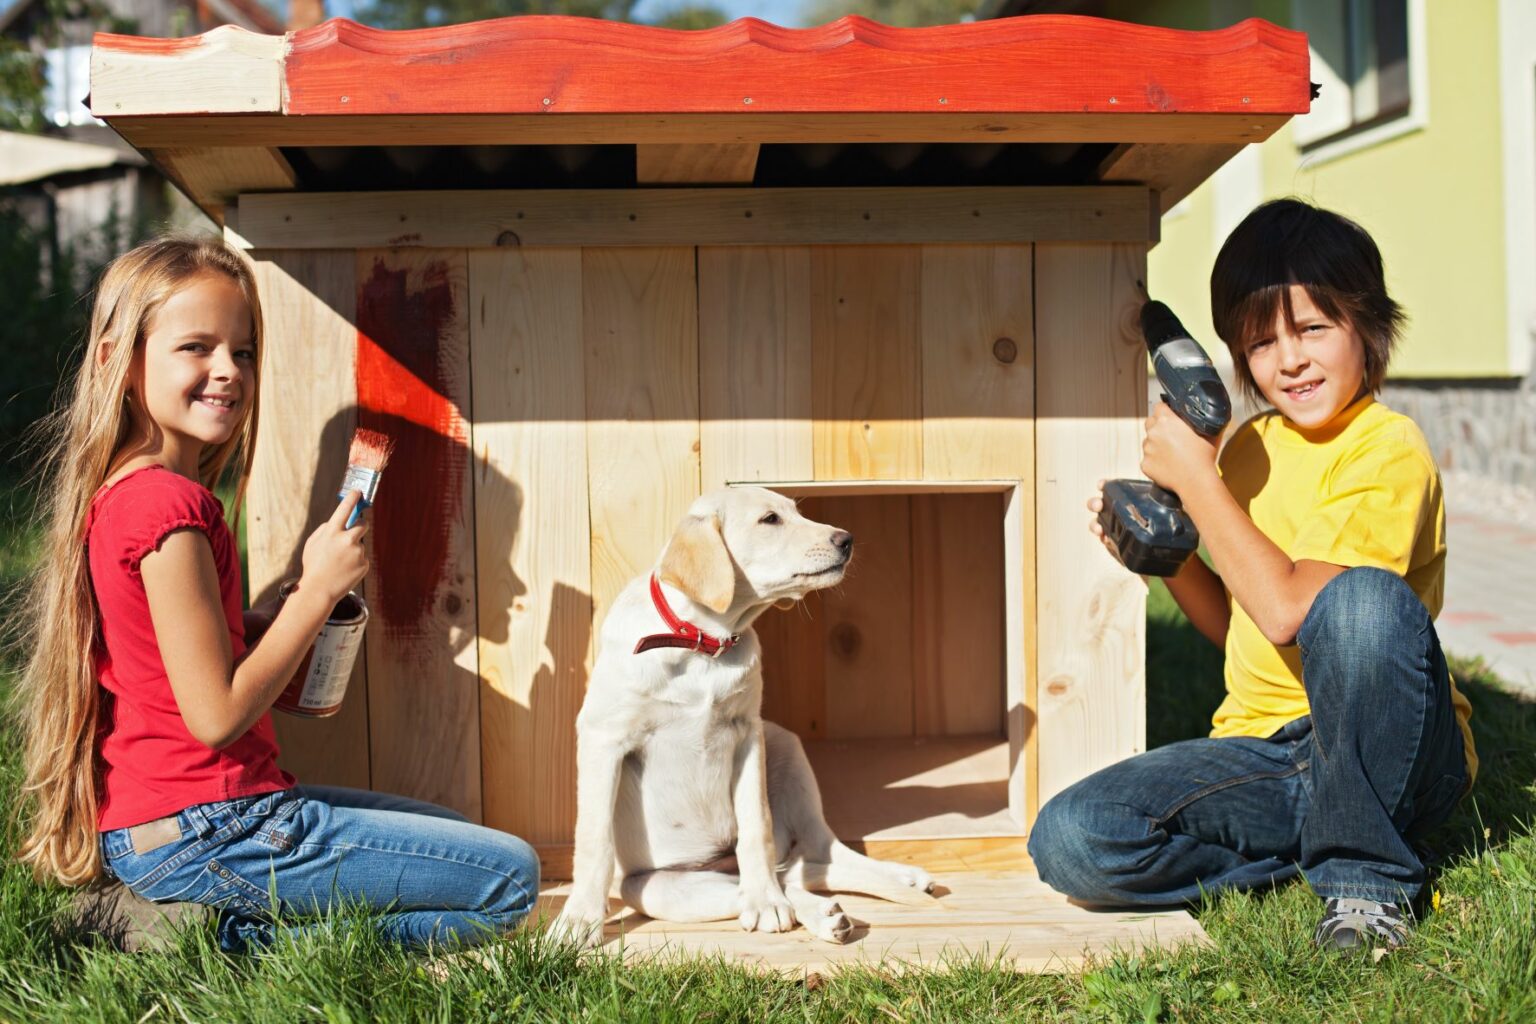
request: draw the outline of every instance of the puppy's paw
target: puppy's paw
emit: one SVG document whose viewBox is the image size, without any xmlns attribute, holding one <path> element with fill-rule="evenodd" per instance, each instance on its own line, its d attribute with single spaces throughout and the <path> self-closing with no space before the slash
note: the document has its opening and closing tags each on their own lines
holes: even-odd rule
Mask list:
<svg viewBox="0 0 1536 1024">
<path fill-rule="evenodd" d="M 903 883 L 921 893 L 931 894 L 935 887 L 935 882 L 926 870 L 913 865 L 893 865 L 899 878 Z"/>
<path fill-rule="evenodd" d="M 601 943 L 606 908 L 587 908 L 568 903 L 559 916 L 549 925 L 547 933 L 552 942 L 570 944 L 583 949 L 595 947 Z"/>
<path fill-rule="evenodd" d="M 792 906 L 782 891 L 776 889 L 753 892 L 743 888 L 741 901 L 742 907 L 738 920 L 742 929 L 748 931 L 783 932 L 795 927 L 796 919 Z"/>
<path fill-rule="evenodd" d="M 836 902 L 827 899 L 821 905 L 818 916 L 809 921 L 803 922 L 811 933 L 817 938 L 823 941 L 836 944 L 845 944 L 851 938 L 854 928 L 853 922 Z"/>
</svg>

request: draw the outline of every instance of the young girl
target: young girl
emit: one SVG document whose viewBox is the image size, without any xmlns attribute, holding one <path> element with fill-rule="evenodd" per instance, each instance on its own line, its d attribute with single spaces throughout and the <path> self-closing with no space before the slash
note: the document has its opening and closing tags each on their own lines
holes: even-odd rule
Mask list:
<svg viewBox="0 0 1536 1024">
<path fill-rule="evenodd" d="M 232 460 L 238 468 L 237 508 L 249 475 L 257 420 L 262 323 L 254 279 L 243 261 L 217 241 L 171 238 L 147 243 L 112 262 L 99 283 L 85 358 L 55 438 L 48 543 L 28 601 L 30 659 L 23 677 L 26 788 L 35 806 L 19 856 L 43 876 L 77 886 L 107 873 L 150 901 L 201 903 L 219 909 L 219 941 L 229 951 L 268 943 L 281 920 L 323 912 L 341 902 L 377 908 L 385 935 L 406 945 L 474 943 L 515 926 L 535 904 L 539 862 L 528 844 L 430 804 L 369 792 L 303 786 L 279 768 L 269 708 L 298 667 L 333 605 L 366 575 L 365 526 L 343 529 L 359 497 L 354 491 L 304 544 L 299 588 L 278 608 L 241 613 L 241 568 L 221 504 L 209 490 Z"/>
<path fill-rule="evenodd" d="M 1214 566 L 1194 557 L 1167 586 L 1195 628 L 1225 651 L 1226 699 L 1214 715 L 1212 737 L 1171 744 L 1100 770 L 1042 807 L 1028 846 L 1043 880 L 1082 901 L 1118 906 L 1196 901 L 1203 892 L 1271 886 L 1300 872 L 1327 904 L 1314 938 L 1321 947 L 1398 946 L 1406 939 L 1405 912 L 1426 879 L 1412 840 L 1445 819 L 1473 779 L 1477 763 L 1468 726 L 1470 708 L 1449 677 L 1432 622 L 1441 605 L 1445 555 L 1443 502 L 1438 470 L 1418 428 L 1375 400 L 1404 316 L 1386 291 L 1379 251 L 1364 229 L 1337 214 L 1283 199 L 1258 207 L 1236 228 L 1219 253 L 1211 278 L 1214 324 L 1231 349 L 1244 391 L 1261 394 L 1274 408 L 1237 428 L 1221 455 L 1164 405 L 1147 419 L 1142 471 L 1179 495 L 1200 532 Z"/>
</svg>

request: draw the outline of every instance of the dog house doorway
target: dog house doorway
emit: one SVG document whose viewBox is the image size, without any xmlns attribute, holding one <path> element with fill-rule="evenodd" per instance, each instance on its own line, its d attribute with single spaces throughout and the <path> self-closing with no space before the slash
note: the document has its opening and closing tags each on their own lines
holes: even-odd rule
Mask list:
<svg viewBox="0 0 1536 1024">
<path fill-rule="evenodd" d="M 797 501 L 808 518 L 850 530 L 855 538 L 853 566 L 847 580 L 786 611 L 770 611 L 756 623 L 764 654 L 764 717 L 800 735 L 817 774 L 828 821 L 842 840 L 862 843 L 872 852 L 923 858 L 923 847 L 1013 838 L 1024 835 L 1026 562 L 1022 499 L 1018 481 L 766 484 Z"/>
</svg>

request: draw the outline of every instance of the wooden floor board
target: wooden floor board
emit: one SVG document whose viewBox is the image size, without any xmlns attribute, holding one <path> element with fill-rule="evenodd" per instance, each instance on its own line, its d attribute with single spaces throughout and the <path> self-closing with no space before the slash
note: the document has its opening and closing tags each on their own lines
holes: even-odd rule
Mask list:
<svg viewBox="0 0 1536 1024">
<path fill-rule="evenodd" d="M 1209 941 L 1200 925 L 1185 911 L 1105 912 L 1078 907 L 1042 883 L 1032 872 L 968 872 L 937 876 L 941 896 L 930 906 L 908 907 L 861 896 L 837 895 L 838 902 L 857 923 L 854 941 L 842 946 L 817 941 L 803 928 L 780 934 L 742 932 L 734 922 L 674 924 L 650 920 L 611 900 L 612 917 L 604 932 L 604 948 L 632 959 L 674 960 L 716 957 L 775 972 L 801 973 L 858 964 L 882 964 L 888 968 L 916 967 L 941 968 L 955 961 L 1002 960 L 1023 971 L 1071 971 L 1081 966 L 1087 955 Z M 563 903 L 568 886 L 560 885 L 540 896 L 541 913 L 552 919 Z"/>
<path fill-rule="evenodd" d="M 1006 737 L 1000 736 L 939 736 L 809 741 L 804 744 L 820 786 L 826 819 L 841 839 L 889 840 L 1020 835 L 1008 811 L 1009 746 Z"/>
</svg>

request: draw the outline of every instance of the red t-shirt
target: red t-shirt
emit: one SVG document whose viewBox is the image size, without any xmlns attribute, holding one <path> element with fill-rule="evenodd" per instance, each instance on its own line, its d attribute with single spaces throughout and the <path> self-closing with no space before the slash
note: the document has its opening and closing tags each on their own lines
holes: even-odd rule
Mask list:
<svg viewBox="0 0 1536 1024">
<path fill-rule="evenodd" d="M 106 691 L 98 750 L 105 778 L 97 825 L 103 831 L 136 825 L 177 812 L 187 806 L 284 789 L 295 784 L 292 776 L 277 767 L 277 748 L 269 713 L 263 716 L 243 737 L 222 750 L 213 750 L 192 737 L 180 713 L 163 664 L 140 571 L 140 562 L 174 530 L 194 528 L 207 536 L 217 568 L 221 598 L 236 661 L 245 653 L 240 566 L 236 547 L 218 499 L 205 487 L 160 466 L 151 466 L 130 473 L 96 495 L 86 522 L 89 570 L 100 615 L 99 639 L 93 653 L 98 679 Z"/>
</svg>

